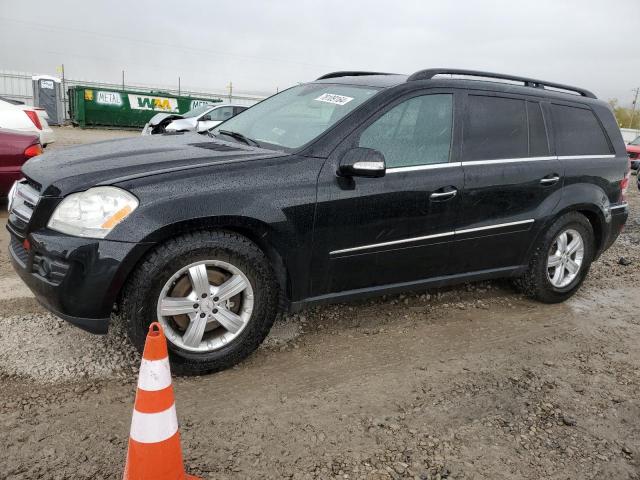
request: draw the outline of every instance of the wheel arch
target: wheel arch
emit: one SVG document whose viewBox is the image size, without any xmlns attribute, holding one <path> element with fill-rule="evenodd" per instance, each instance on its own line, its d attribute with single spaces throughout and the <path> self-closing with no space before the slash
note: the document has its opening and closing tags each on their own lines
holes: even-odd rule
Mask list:
<svg viewBox="0 0 640 480">
<path fill-rule="evenodd" d="M 281 292 L 279 303 L 282 309 L 288 308 L 291 296 L 291 285 L 289 271 L 285 262 L 283 253 L 276 246 L 277 242 L 273 242 L 273 230 L 265 223 L 254 218 L 237 216 L 217 216 L 213 217 L 204 217 L 184 220 L 164 226 L 148 235 L 143 241 L 148 247 L 129 262 L 123 262 L 123 266 L 119 272 L 115 281 L 114 296 L 114 301 L 119 304 L 121 299 L 121 295 L 128 280 L 133 273 L 152 251 L 156 246 L 183 234 L 204 230 L 227 230 L 244 236 L 257 245 L 268 258 L 274 270 Z"/>
<path fill-rule="evenodd" d="M 585 216 L 591 225 L 594 233 L 596 258 L 601 253 L 606 240 L 605 229 L 605 223 L 604 215 L 596 208 L 577 208 L 575 211 Z"/>
<path fill-rule="evenodd" d="M 602 252 L 606 239 L 606 212 L 596 204 L 590 203 L 579 203 L 565 206 L 546 219 L 536 234 L 533 242 L 531 242 L 524 263 L 525 265 L 529 264 L 531 258 L 540 239 L 556 220 L 568 213 L 573 212 L 579 213 L 586 217 L 590 224 L 594 232 L 595 248 L 594 260 L 597 259 Z"/>
</svg>

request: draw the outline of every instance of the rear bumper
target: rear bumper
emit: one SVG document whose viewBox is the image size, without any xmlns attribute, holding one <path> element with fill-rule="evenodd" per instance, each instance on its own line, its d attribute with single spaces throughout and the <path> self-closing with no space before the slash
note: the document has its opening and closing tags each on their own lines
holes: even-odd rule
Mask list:
<svg viewBox="0 0 640 480">
<path fill-rule="evenodd" d="M 618 237 L 624 226 L 628 217 L 628 204 L 624 203 L 624 204 L 615 205 L 610 208 L 611 218 L 610 225 L 608 229 L 606 237 L 604 240 L 600 253 L 602 253 L 612 245 Z"/>
<path fill-rule="evenodd" d="M 146 248 L 144 244 L 139 244 L 72 237 L 47 230 L 29 235 L 30 249 L 26 250 L 18 237 L 12 234 L 9 247 L 10 258 L 14 269 L 44 307 L 61 318 L 91 333 L 107 333 L 113 305 L 130 269 Z"/>
</svg>

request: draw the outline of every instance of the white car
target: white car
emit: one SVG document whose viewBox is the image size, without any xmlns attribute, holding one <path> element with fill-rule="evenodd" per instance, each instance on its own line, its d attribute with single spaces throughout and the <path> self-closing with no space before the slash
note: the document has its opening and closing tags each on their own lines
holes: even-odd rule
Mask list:
<svg viewBox="0 0 640 480">
<path fill-rule="evenodd" d="M 209 104 L 202 105 L 183 114 L 167 113 L 159 113 L 152 117 L 142 130 L 142 135 L 148 135 L 189 131 L 205 132 L 213 128 L 224 121 L 247 109 L 247 106 L 243 106 L 228 104 L 220 104 L 216 105 Z"/>
<path fill-rule="evenodd" d="M 55 141 L 55 134 L 48 124 L 46 111 L 43 109 L 22 104 L 16 104 L 0 99 L 0 128 L 29 133 L 34 133 L 40 136 L 40 142 L 43 147 Z"/>
</svg>

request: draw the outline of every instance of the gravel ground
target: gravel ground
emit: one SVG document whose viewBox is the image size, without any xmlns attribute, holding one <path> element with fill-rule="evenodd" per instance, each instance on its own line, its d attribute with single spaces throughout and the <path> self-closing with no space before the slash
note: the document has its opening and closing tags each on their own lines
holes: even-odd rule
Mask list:
<svg viewBox="0 0 640 480">
<path fill-rule="evenodd" d="M 507 282 L 485 282 L 358 303 L 319 308 L 281 319 L 263 346 L 246 362 L 228 371 L 204 377 L 174 379 L 185 459 L 191 473 L 214 479 L 514 479 L 640 479 L 640 297 L 636 294 L 640 271 L 640 194 L 634 187 L 630 192 L 631 217 L 619 241 L 596 263 L 579 294 L 562 305 L 543 305 L 521 297 Z M 0 232 L 0 362 L 0 479 L 121 479 L 139 359 L 117 324 L 105 337 L 92 336 L 70 326 L 43 311 L 11 271 L 6 258 L 7 235 Z M 118 131 L 59 129 L 56 147 L 122 135 Z M 621 266 L 621 256 L 632 262 Z"/>
<path fill-rule="evenodd" d="M 47 147 L 47 151 L 55 149 L 65 148 L 70 146 L 127 137 L 139 136 L 141 130 L 96 129 L 82 129 L 70 126 L 63 126 L 61 127 L 53 127 L 56 137 L 56 141 Z"/>
</svg>

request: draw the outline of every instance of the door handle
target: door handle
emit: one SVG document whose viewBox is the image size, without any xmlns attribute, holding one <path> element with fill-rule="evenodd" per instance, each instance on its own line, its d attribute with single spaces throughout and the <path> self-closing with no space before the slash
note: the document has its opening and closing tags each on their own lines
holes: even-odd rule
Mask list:
<svg viewBox="0 0 640 480">
<path fill-rule="evenodd" d="M 457 189 L 453 188 L 453 189 L 447 191 L 443 191 L 439 192 L 439 191 L 434 192 L 430 195 L 430 199 L 436 201 L 442 201 L 450 199 L 456 196 L 457 194 Z"/>
<path fill-rule="evenodd" d="M 540 182 L 543 185 L 552 185 L 558 182 L 561 176 L 554 174 L 553 175 L 547 176 L 541 179 Z"/>
</svg>

